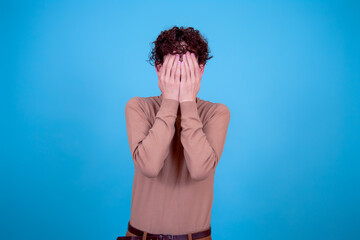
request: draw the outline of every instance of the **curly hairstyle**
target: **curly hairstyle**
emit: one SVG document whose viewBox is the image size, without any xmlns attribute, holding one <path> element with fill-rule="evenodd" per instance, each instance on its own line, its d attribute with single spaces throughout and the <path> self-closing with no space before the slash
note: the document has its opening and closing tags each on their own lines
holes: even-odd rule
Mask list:
<svg viewBox="0 0 360 240">
<path fill-rule="evenodd" d="M 186 28 L 174 26 L 171 29 L 162 31 L 154 42 L 150 43 L 155 45 L 149 54 L 149 60 L 147 60 L 152 66 L 156 65 L 156 67 L 163 63 L 164 57 L 168 54 L 179 54 L 182 60 L 182 55 L 188 51 L 195 54 L 198 58 L 198 63 L 205 65 L 207 60 L 211 59 L 214 56 L 209 56 L 210 51 L 208 45 L 207 39 L 203 37 L 199 31 L 191 27 Z"/>
</svg>

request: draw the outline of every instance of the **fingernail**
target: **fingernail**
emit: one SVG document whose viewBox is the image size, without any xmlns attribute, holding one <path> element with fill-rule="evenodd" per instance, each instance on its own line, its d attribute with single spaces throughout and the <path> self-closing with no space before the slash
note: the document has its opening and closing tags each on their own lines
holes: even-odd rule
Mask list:
<svg viewBox="0 0 360 240">
<path fill-rule="evenodd" d="M 191 56 L 194 56 L 194 53 L 191 53 Z"/>
</svg>

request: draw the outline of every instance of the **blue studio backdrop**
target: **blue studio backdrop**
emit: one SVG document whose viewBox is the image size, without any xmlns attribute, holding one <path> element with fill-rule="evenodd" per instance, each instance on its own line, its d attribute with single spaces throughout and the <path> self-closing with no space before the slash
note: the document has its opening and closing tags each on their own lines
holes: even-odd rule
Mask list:
<svg viewBox="0 0 360 240">
<path fill-rule="evenodd" d="M 1 170 L 0 239 L 56 240 L 75 239 L 98 240 L 115 240 L 117 236 L 125 235 L 130 214 L 131 194 L 134 168 L 127 140 L 124 106 L 131 97 L 160 95 L 155 68 L 146 61 L 153 42 L 160 32 L 176 25 L 197 28 L 209 42 L 212 58 L 207 63 L 198 96 L 202 99 L 227 105 L 232 113 L 225 147 L 215 175 L 214 196 L 212 215 L 212 236 L 214 240 L 231 239 L 360 239 L 360 144 L 360 36 L 360 7 L 358 1 L 204 1 L 4 1 L 0 3 L 1 109 Z"/>
</svg>

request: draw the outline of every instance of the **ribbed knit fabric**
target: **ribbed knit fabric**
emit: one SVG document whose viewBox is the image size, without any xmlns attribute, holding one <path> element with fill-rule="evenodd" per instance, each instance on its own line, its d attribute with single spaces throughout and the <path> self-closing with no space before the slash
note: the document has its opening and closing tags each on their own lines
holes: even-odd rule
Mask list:
<svg viewBox="0 0 360 240">
<path fill-rule="evenodd" d="M 201 231 L 210 228 L 213 197 L 213 191 L 215 170 L 223 151 L 230 119 L 230 110 L 226 105 L 203 100 L 197 97 L 195 101 L 186 101 L 180 103 L 176 100 L 164 98 L 162 94 L 160 96 L 146 97 L 133 97 L 126 103 L 125 112 L 128 141 L 135 170 L 133 181 L 130 222 L 132 226 L 147 232 L 157 234 L 184 234 Z"/>
</svg>

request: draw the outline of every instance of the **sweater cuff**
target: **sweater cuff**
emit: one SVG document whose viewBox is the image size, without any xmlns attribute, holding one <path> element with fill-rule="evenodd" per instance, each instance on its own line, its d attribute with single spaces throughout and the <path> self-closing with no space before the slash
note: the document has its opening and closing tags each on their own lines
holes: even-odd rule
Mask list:
<svg viewBox="0 0 360 240">
<path fill-rule="evenodd" d="M 180 103 L 181 112 L 181 116 L 184 117 L 192 116 L 193 117 L 199 118 L 198 110 L 197 107 L 197 103 L 194 101 L 185 101 Z"/>
<path fill-rule="evenodd" d="M 177 113 L 179 105 L 179 101 L 174 99 L 171 99 L 166 98 L 162 99 L 161 105 L 159 110 L 161 110 L 175 116 L 177 115 Z"/>
</svg>

